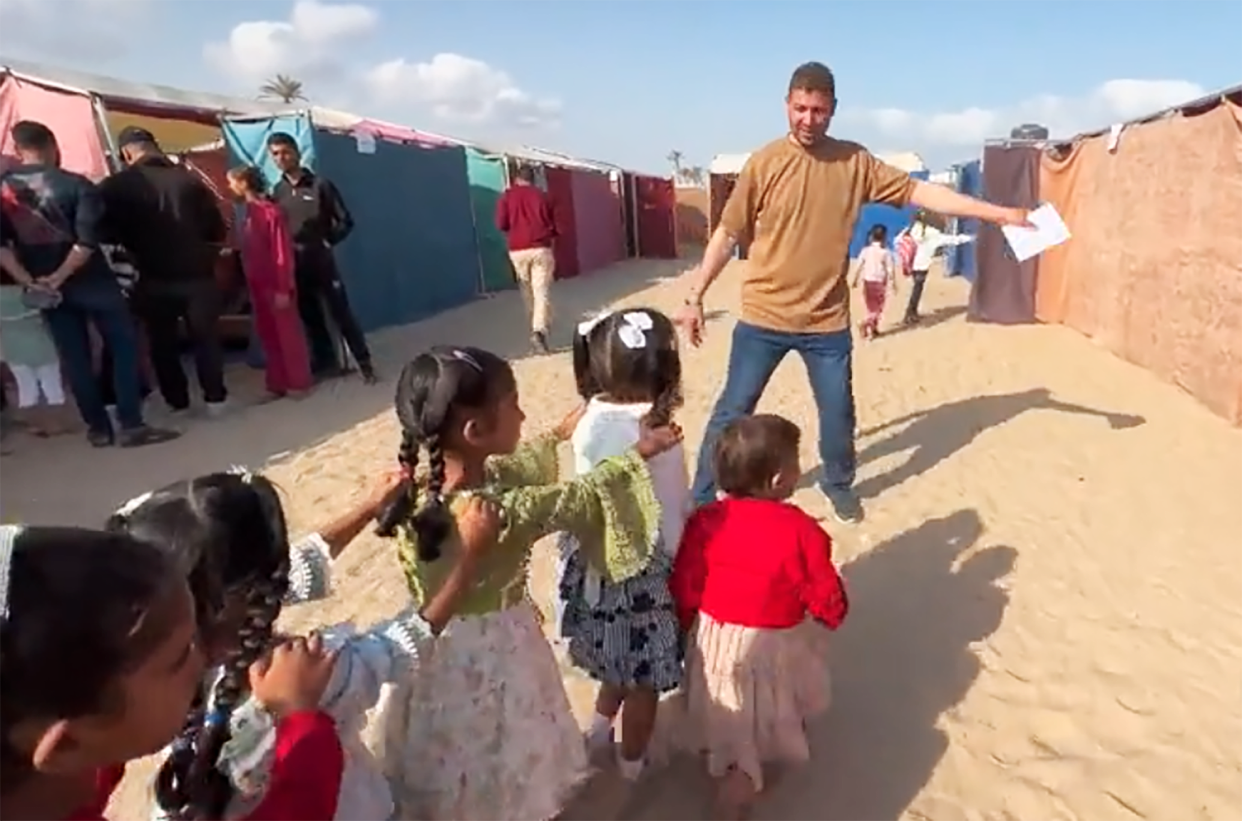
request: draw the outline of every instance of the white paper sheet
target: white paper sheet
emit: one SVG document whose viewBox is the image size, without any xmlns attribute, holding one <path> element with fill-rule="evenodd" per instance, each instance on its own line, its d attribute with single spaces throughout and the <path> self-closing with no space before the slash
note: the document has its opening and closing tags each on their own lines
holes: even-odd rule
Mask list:
<svg viewBox="0 0 1242 821">
<path fill-rule="evenodd" d="M 1010 246 L 1017 260 L 1021 262 L 1036 256 L 1049 248 L 1060 244 L 1071 238 L 1071 234 L 1059 214 L 1051 204 L 1046 203 L 1028 214 L 1029 221 L 1036 227 L 1030 228 L 1011 226 L 1002 226 L 1002 232 Z"/>
</svg>

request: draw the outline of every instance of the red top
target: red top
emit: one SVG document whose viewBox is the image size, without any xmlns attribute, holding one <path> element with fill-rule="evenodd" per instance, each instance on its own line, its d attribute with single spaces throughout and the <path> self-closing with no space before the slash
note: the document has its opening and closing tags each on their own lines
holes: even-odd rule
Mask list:
<svg viewBox="0 0 1242 821">
<path fill-rule="evenodd" d="M 244 220 L 241 229 L 241 257 L 246 276 L 253 290 L 265 294 L 291 294 L 295 291 L 293 245 L 285 218 L 279 206 L 274 201 L 258 200 L 247 204 Z"/>
<path fill-rule="evenodd" d="M 688 519 L 669 584 L 683 625 L 687 630 L 700 610 L 721 623 L 778 630 L 799 625 L 807 614 L 834 630 L 841 625 L 848 611 L 848 600 L 842 581 L 831 560 L 832 540 L 814 519 L 793 504 L 765 499 L 729 498 L 701 507 Z"/>
<path fill-rule="evenodd" d="M 549 200 L 542 190 L 531 184 L 523 184 L 510 187 L 499 198 L 496 209 L 496 224 L 499 230 L 506 234 L 509 250 L 516 251 L 537 248 L 551 248 L 557 233 Z"/>
<path fill-rule="evenodd" d="M 104 814 L 112 794 L 123 779 L 125 772 L 125 766 L 119 766 L 102 768 L 97 771 L 95 778 L 95 796 L 90 803 L 76 810 L 68 817 L 67 821 L 106 821 Z"/>
<path fill-rule="evenodd" d="M 242 817 L 241 821 L 332 821 L 336 815 L 344 758 L 334 720 L 323 712 L 309 711 L 289 715 L 277 724 L 274 762 L 267 790 L 263 798 L 250 814 Z M 124 767 L 102 768 L 96 776 L 97 790 L 95 800 L 71 814 L 66 821 L 106 821 L 104 813 L 112 794 L 124 775 Z"/>
</svg>

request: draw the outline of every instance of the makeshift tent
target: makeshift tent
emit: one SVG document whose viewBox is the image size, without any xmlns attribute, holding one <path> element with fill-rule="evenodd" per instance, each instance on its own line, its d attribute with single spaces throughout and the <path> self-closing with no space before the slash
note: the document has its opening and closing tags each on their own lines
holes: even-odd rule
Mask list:
<svg viewBox="0 0 1242 821">
<path fill-rule="evenodd" d="M 339 265 L 356 315 L 365 332 L 414 321 L 470 301 L 479 291 L 480 271 L 464 149 L 460 146 L 397 142 L 373 136 L 314 128 L 308 116 L 225 122 L 225 139 L 234 155 L 258 165 L 275 178 L 265 147 L 267 136 L 279 130 L 292 134 L 298 142 L 307 165 L 337 185 L 356 221 L 355 233 L 337 249 Z"/>
<path fill-rule="evenodd" d="M 977 268 L 975 242 L 950 247 L 945 251 L 946 259 L 946 272 L 951 276 L 961 276 L 973 283 Z M 978 159 L 955 167 L 955 189 L 960 193 L 977 198 L 982 198 L 982 163 Z M 958 218 L 953 222 L 953 232 L 977 236 L 981 226 L 979 220 Z"/>
<path fill-rule="evenodd" d="M 572 173 L 568 168 L 557 166 L 545 166 L 544 171 L 547 184 L 547 193 L 549 198 L 558 235 L 554 244 L 555 274 L 556 279 L 573 278 L 581 272 L 578 261 L 578 233 L 574 205 Z"/>
<path fill-rule="evenodd" d="M 608 174 L 584 169 L 570 169 L 570 174 L 576 242 L 577 264 L 580 273 L 589 273 L 606 267 L 623 259 L 625 254 L 624 217 L 622 204 L 613 188 Z"/>
<path fill-rule="evenodd" d="M 1037 257 L 1019 263 L 1013 255 L 1000 229 L 993 224 L 981 224 L 976 235 L 977 272 L 972 284 L 967 316 L 972 320 L 1008 324 L 1026 323 L 1035 321 L 1035 286 L 1041 259 Z M 1039 203 L 1039 174 L 1040 148 L 1031 142 L 1000 140 L 985 145 L 982 166 L 983 199 L 1001 206 L 1034 209 Z"/>
<path fill-rule="evenodd" d="M 860 210 L 854 226 L 849 247 L 849 254 L 851 258 L 857 257 L 867 243 L 867 234 L 874 225 L 883 225 L 887 230 L 890 241 L 902 230 L 909 226 L 916 209 L 912 206 L 898 209 L 887 204 L 865 204 Z M 920 180 L 927 180 L 928 171 L 913 171 L 910 176 Z"/>
<path fill-rule="evenodd" d="M 69 91 L 45 85 L 33 79 L 7 72 L 0 76 L 0 154 L 11 158 L 14 153 L 11 135 L 11 126 L 22 120 L 36 120 L 48 126 L 57 137 L 63 167 L 96 180 L 102 179 L 109 171 L 96 111 L 91 98 L 85 93 Z"/>
<path fill-rule="evenodd" d="M 676 228 L 679 241 L 702 245 L 708 241 L 709 207 L 708 203 L 709 195 L 708 187 L 676 187 L 675 191 L 676 203 Z"/>
<path fill-rule="evenodd" d="M 506 164 L 504 158 L 484 154 L 473 148 L 465 148 L 471 203 L 480 262 L 483 292 L 494 292 L 514 287 L 516 282 L 508 253 L 506 238 L 496 225 L 495 217 L 497 203 L 507 184 Z"/>
<path fill-rule="evenodd" d="M 1065 324 L 1100 342 L 1104 347 L 1178 385 L 1235 425 L 1242 425 L 1242 86 L 1124 126 L 1076 138 L 1070 145 L 1051 145 L 1039 158 L 1040 195 L 1062 214 L 1073 238 L 1041 255 L 1034 312 L 1041 321 Z"/>
<path fill-rule="evenodd" d="M 633 175 L 634 184 L 639 257 L 653 259 L 676 259 L 678 255 L 678 211 L 677 194 L 672 179 L 641 175 Z"/>
</svg>

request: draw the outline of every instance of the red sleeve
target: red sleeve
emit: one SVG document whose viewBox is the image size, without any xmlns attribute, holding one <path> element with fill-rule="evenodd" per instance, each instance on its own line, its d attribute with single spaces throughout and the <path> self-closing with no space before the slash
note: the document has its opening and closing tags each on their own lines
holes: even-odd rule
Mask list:
<svg viewBox="0 0 1242 821">
<path fill-rule="evenodd" d="M 267 235 L 270 246 L 269 251 L 273 263 L 274 285 L 280 293 L 292 293 L 295 289 L 293 248 L 291 236 L 284 217 L 278 206 L 274 206 L 266 210 L 267 216 Z"/>
<path fill-rule="evenodd" d="M 813 618 L 834 630 L 842 624 L 848 612 L 848 599 L 843 582 L 832 561 L 832 542 L 830 537 L 809 515 L 799 529 L 799 562 L 800 588 L 803 605 Z"/>
<path fill-rule="evenodd" d="M 261 802 L 241 821 L 332 821 L 336 815 L 344 762 L 344 757 L 334 720 L 320 710 L 290 714 L 277 724 L 275 755 L 268 788 Z"/>
<path fill-rule="evenodd" d="M 698 511 L 690 517 L 686 524 L 670 578 L 669 585 L 677 610 L 679 621 L 684 630 L 689 630 L 700 608 L 707 574 L 707 567 L 705 553 L 708 537 L 703 511 Z"/>
<path fill-rule="evenodd" d="M 501 194 L 497 201 L 495 216 L 496 227 L 503 233 L 507 233 L 510 229 L 510 221 L 508 211 L 508 199 L 507 192 Z"/>
<path fill-rule="evenodd" d="M 104 813 L 111 799 L 113 793 L 125 775 L 125 765 L 112 767 L 102 768 L 96 772 L 95 781 L 95 795 L 90 804 L 78 808 L 68 817 L 68 821 L 105 821 Z"/>
</svg>

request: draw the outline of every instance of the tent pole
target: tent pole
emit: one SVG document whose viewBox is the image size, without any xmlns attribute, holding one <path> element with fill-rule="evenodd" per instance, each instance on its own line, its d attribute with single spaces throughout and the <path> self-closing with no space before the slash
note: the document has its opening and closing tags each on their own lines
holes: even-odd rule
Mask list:
<svg viewBox="0 0 1242 821">
<path fill-rule="evenodd" d="M 97 95 L 90 95 L 96 128 L 106 149 L 108 164 L 113 172 L 119 171 L 121 167 L 121 160 L 118 148 L 109 127 L 106 108 L 101 98 Z"/>
</svg>

